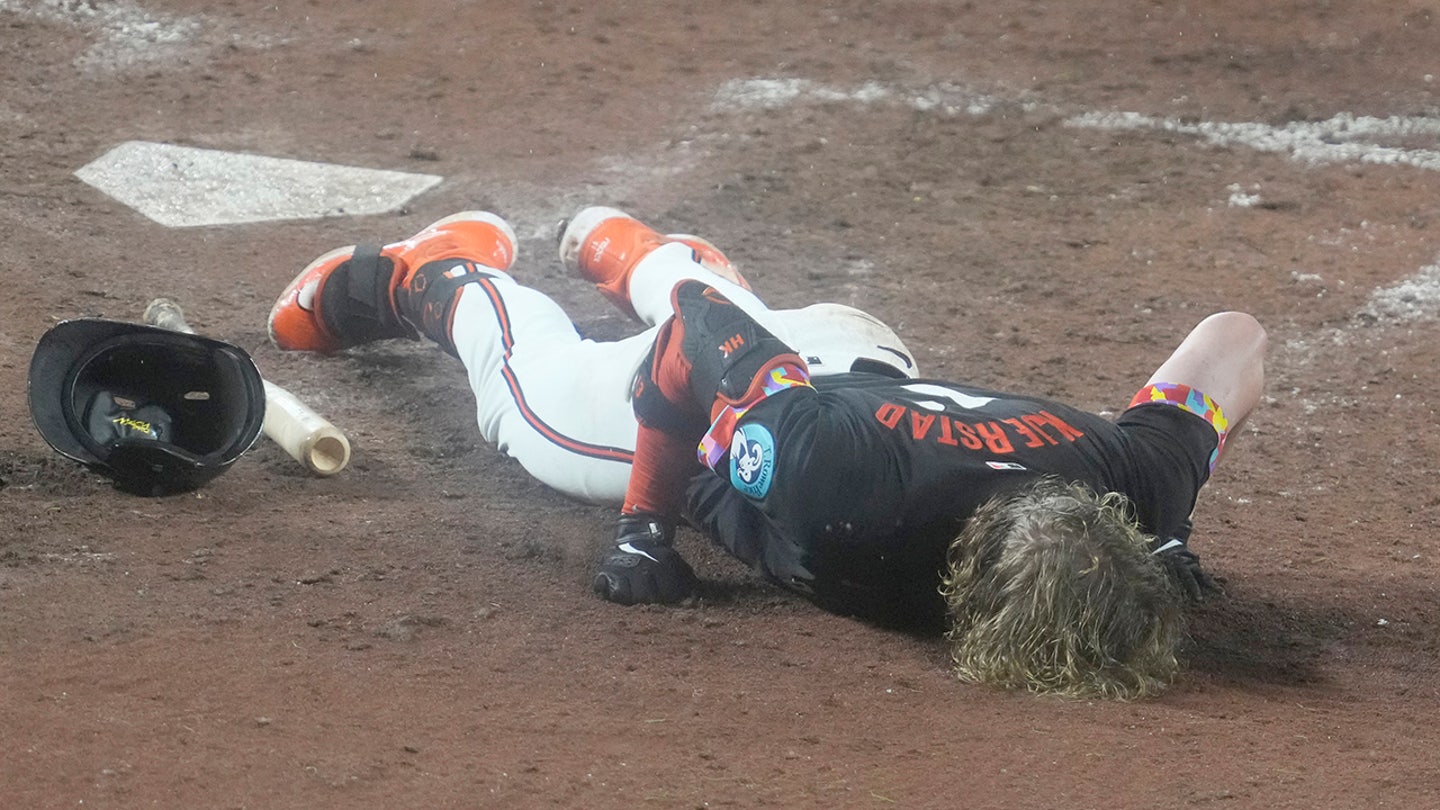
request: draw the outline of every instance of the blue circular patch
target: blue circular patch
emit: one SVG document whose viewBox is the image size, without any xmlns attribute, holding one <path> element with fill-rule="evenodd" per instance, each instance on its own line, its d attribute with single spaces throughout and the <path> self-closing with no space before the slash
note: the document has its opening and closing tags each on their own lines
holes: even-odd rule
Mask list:
<svg viewBox="0 0 1440 810">
<path fill-rule="evenodd" d="M 746 496 L 757 499 L 763 499 L 770 489 L 773 479 L 775 456 L 774 440 L 770 432 L 760 424 L 749 424 L 735 429 L 730 448 L 730 479 L 732 486 Z"/>
</svg>

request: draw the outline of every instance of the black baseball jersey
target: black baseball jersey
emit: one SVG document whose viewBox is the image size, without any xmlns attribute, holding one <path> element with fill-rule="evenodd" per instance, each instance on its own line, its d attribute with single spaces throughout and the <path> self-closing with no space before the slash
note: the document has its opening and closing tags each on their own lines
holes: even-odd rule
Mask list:
<svg viewBox="0 0 1440 810">
<path fill-rule="evenodd" d="M 1206 420 L 1169 404 L 1147 404 L 1129 409 L 1115 421 L 1048 400 L 933 380 L 898 380 L 865 375 L 840 375 L 815 381 L 817 388 L 794 388 L 758 403 L 740 419 L 727 460 L 690 483 L 688 510 L 691 521 L 739 558 L 779 584 L 803 592 L 830 609 L 900 623 L 937 622 L 944 616 L 938 589 L 947 546 L 977 507 L 996 493 L 1048 474 L 1128 496 L 1144 531 L 1165 537 L 1190 515 L 1219 438 Z"/>
</svg>

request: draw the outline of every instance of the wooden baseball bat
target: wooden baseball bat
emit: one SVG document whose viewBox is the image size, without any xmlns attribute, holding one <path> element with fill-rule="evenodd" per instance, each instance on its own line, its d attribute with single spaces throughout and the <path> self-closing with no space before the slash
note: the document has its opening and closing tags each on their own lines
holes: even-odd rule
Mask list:
<svg viewBox="0 0 1440 810">
<path fill-rule="evenodd" d="M 307 406 L 287 390 L 266 380 L 264 384 L 266 408 L 262 431 L 315 475 L 326 476 L 336 474 L 345 468 L 350 458 L 350 445 L 345 435 L 332 424 Z M 182 308 L 172 299 L 158 298 L 151 301 L 145 309 L 143 319 L 146 324 L 192 334 L 194 330 L 187 324 Z"/>
</svg>

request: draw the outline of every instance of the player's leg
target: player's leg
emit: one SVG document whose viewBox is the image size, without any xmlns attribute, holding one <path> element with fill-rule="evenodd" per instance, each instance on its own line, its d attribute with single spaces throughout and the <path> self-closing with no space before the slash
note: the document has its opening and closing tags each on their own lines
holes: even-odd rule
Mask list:
<svg viewBox="0 0 1440 810">
<path fill-rule="evenodd" d="M 569 318 L 552 299 L 501 274 L 466 285 L 457 299 L 451 321 L 451 337 L 476 399 L 477 424 L 484 439 L 518 461 L 535 479 L 567 495 L 592 503 L 619 505 L 625 493 L 636 443 L 636 424 L 629 396 L 635 372 L 654 340 L 654 330 L 613 343 L 581 339 Z"/>
<path fill-rule="evenodd" d="M 584 209 L 564 225 L 560 237 L 560 258 L 569 271 L 595 283 L 601 293 L 626 312 L 653 326 L 672 316 L 671 291 L 682 281 L 697 280 L 712 287 L 807 359 L 814 376 L 868 370 L 893 376 L 918 377 L 915 359 L 893 330 L 875 318 L 852 307 L 827 303 L 794 310 L 772 310 L 756 295 L 727 258 L 713 244 L 697 236 L 682 234 L 664 235 L 617 209 L 598 206 Z"/>
<path fill-rule="evenodd" d="M 630 380 L 652 337 L 610 345 L 582 341 L 569 318 L 551 299 L 514 281 L 504 270 L 511 266 L 515 252 L 513 231 L 502 218 L 487 212 L 464 212 L 438 221 L 409 239 L 379 247 L 348 247 L 329 252 L 305 268 L 278 299 L 268 320 L 271 337 L 281 349 L 331 352 L 379 339 L 424 335 L 464 362 L 477 402 L 477 419 L 484 438 L 512 455 L 544 483 L 581 499 L 618 503 L 623 495 L 636 428 L 628 397 Z"/>
<path fill-rule="evenodd" d="M 1242 312 L 1230 311 L 1214 314 L 1204 319 L 1191 331 L 1173 353 L 1152 373 L 1132 404 L 1138 404 L 1148 398 L 1152 401 L 1186 394 L 1173 387 L 1183 387 L 1207 396 L 1216 406 L 1225 423 L 1215 425 L 1221 436 L 1221 450 L 1226 434 L 1243 424 L 1260 400 L 1264 382 L 1264 360 L 1268 340 L 1264 328 L 1254 317 Z"/>
<path fill-rule="evenodd" d="M 567 270 L 594 283 L 600 293 L 626 313 L 652 326 L 671 316 L 670 291 L 683 280 L 697 280 L 714 287 L 752 315 L 762 320 L 768 308 L 749 291 L 749 286 L 727 257 L 709 241 L 689 234 L 662 234 L 622 211 L 611 207 L 593 206 L 582 210 L 562 226 L 559 241 L 559 255 Z"/>
<path fill-rule="evenodd" d="M 398 311 L 424 334 L 461 360 L 476 399 L 477 424 L 484 439 L 520 462 L 536 479 L 572 497 L 599 503 L 618 503 L 622 499 L 632 462 L 637 431 L 629 396 L 631 380 L 654 335 L 604 343 L 581 339 L 569 317 L 551 298 L 497 270 L 449 260 L 425 264 L 397 293 Z"/>
<path fill-rule="evenodd" d="M 778 338 L 792 347 L 810 364 L 810 372 L 816 376 L 857 371 L 877 371 L 891 376 L 918 377 L 917 363 L 900 338 L 883 322 L 853 307 L 830 303 L 815 304 L 801 309 L 771 309 L 753 291 L 726 280 L 691 258 L 691 251 L 683 244 L 666 244 L 641 257 L 629 275 L 630 300 L 642 321 L 654 325 L 671 316 L 671 292 L 679 283 L 694 280 L 710 286 Z"/>
</svg>

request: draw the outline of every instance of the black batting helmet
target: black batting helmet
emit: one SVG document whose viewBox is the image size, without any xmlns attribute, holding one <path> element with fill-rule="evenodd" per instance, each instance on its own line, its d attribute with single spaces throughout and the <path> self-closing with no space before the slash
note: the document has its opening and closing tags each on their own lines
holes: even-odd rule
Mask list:
<svg viewBox="0 0 1440 810">
<path fill-rule="evenodd" d="M 221 473 L 254 443 L 264 422 L 264 383 L 249 354 L 229 343 L 158 327 L 101 319 L 80 319 L 61 322 L 42 336 L 31 359 L 28 388 L 30 415 L 43 438 L 60 453 L 112 479 L 120 489 L 144 495 L 159 495 L 195 489 Z"/>
</svg>

